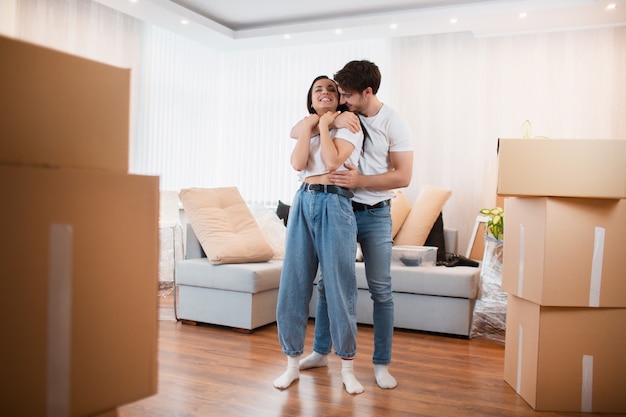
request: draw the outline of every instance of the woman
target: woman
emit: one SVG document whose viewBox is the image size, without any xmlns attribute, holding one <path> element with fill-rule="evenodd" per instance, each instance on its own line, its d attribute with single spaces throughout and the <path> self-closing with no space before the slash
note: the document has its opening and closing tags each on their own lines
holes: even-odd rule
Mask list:
<svg viewBox="0 0 626 417">
<path fill-rule="evenodd" d="M 287 370 L 273 382 L 276 388 L 285 389 L 299 378 L 299 358 L 303 352 L 311 296 L 318 265 L 325 282 L 332 342 L 336 354 L 342 358 L 342 377 L 346 390 L 353 395 L 363 392 L 363 387 L 354 376 L 352 360 L 356 353 L 356 305 L 357 291 L 355 275 L 356 223 L 351 203 L 352 191 L 333 185 L 329 179 L 329 172 L 344 169 L 344 163 L 357 165 L 363 142 L 363 132 L 352 133 L 347 129 L 334 129 L 328 128 L 338 115 L 339 95 L 336 83 L 325 76 L 319 76 L 313 82 L 307 94 L 307 108 L 310 114 L 303 120 L 303 128 L 291 156 L 291 162 L 303 183 L 296 193 L 290 210 L 286 241 L 286 250 L 279 289 L 277 309 L 277 319 L 279 340 L 283 351 L 288 357 Z M 312 137 L 312 131 L 319 127 L 319 134 Z"/>
</svg>

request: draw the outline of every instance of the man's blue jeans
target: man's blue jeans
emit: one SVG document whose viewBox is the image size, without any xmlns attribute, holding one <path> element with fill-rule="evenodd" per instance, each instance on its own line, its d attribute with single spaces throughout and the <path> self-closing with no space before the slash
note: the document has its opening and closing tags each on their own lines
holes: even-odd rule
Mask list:
<svg viewBox="0 0 626 417">
<path fill-rule="evenodd" d="M 279 288 L 277 310 L 277 320 L 279 340 L 283 351 L 286 355 L 294 356 L 303 354 L 305 336 L 309 314 L 309 305 L 318 268 L 318 263 L 327 288 L 326 301 L 327 310 L 326 317 L 333 318 L 327 324 L 326 330 L 335 347 L 335 353 L 342 358 L 353 358 L 356 353 L 356 308 L 357 290 L 355 274 L 356 234 L 356 222 L 350 200 L 336 194 L 298 190 L 290 210 L 286 240 L 286 250 Z"/>
<path fill-rule="evenodd" d="M 357 239 L 361 246 L 364 258 L 366 275 L 371 297 L 373 301 L 374 345 L 373 364 L 389 364 L 391 360 L 392 343 L 394 320 L 394 306 L 393 301 L 390 269 L 392 244 L 390 206 L 356 212 L 357 230 Z M 324 274 L 318 283 L 318 297 L 315 324 L 315 336 L 313 350 L 321 354 L 328 354 L 331 349 L 331 342 L 327 301 L 328 293 Z"/>
</svg>

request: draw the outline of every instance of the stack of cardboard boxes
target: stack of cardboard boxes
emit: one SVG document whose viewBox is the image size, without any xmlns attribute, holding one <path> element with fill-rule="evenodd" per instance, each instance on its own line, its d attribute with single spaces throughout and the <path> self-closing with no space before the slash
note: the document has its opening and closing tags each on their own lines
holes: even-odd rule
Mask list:
<svg viewBox="0 0 626 417">
<path fill-rule="evenodd" d="M 85 416 L 105 413 L 112 414 L 117 406 L 155 394 L 157 389 L 157 297 L 159 178 L 128 174 L 129 142 L 130 70 L 110 66 L 5 37 L 0 37 L 0 217 L 1 221 L 0 258 L 3 297 L 0 306 L 3 324 L 0 354 L 4 363 L 1 374 L 2 414 L 13 416 Z"/>
<path fill-rule="evenodd" d="M 505 229 L 502 286 L 508 293 L 504 378 L 533 409 L 544 411 L 598 412 L 622 413 L 626 412 L 626 273 L 626 140 L 501 139 L 499 143 L 498 193 L 505 196 Z"/>
</svg>

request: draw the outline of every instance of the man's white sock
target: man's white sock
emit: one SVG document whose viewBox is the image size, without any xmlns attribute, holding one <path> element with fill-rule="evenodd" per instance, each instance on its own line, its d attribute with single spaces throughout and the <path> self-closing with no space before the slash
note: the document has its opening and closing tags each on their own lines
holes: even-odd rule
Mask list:
<svg viewBox="0 0 626 417">
<path fill-rule="evenodd" d="M 302 370 L 318 367 L 328 366 L 328 355 L 324 355 L 313 351 L 310 355 L 299 361 L 299 369 Z"/>
<path fill-rule="evenodd" d="M 395 378 L 389 373 L 388 369 L 388 365 L 384 365 L 374 365 L 375 376 L 377 383 L 380 388 L 387 389 L 392 389 L 397 386 L 397 382 Z"/>
</svg>

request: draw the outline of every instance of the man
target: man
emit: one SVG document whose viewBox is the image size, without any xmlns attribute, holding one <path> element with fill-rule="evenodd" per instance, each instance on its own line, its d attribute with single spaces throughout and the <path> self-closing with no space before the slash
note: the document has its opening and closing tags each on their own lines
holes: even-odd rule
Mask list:
<svg viewBox="0 0 626 417">
<path fill-rule="evenodd" d="M 359 115 L 364 131 L 363 153 L 359 161 L 359 171 L 352 165 L 347 165 L 348 170 L 331 172 L 330 181 L 336 185 L 352 189 L 354 193 L 353 204 L 358 230 L 357 240 L 361 245 L 369 290 L 373 301 L 374 345 L 373 363 L 377 385 L 385 390 L 397 387 L 397 382 L 388 369 L 391 359 L 394 316 L 390 268 L 392 243 L 391 230 L 390 199 L 394 196 L 391 190 L 408 186 L 412 177 L 413 155 L 411 134 L 407 123 L 397 112 L 380 102 L 376 95 L 380 86 L 381 76 L 378 67 L 370 61 L 351 61 L 333 76 L 339 87 L 341 105 L 345 104 L 348 110 Z M 323 279 L 318 282 L 318 301 L 316 315 L 313 353 L 300 361 L 300 370 L 327 365 L 331 342 L 324 285 Z M 351 113 L 344 113 L 337 118 L 335 124 L 339 127 L 355 126 L 354 119 L 350 119 Z"/>
</svg>

